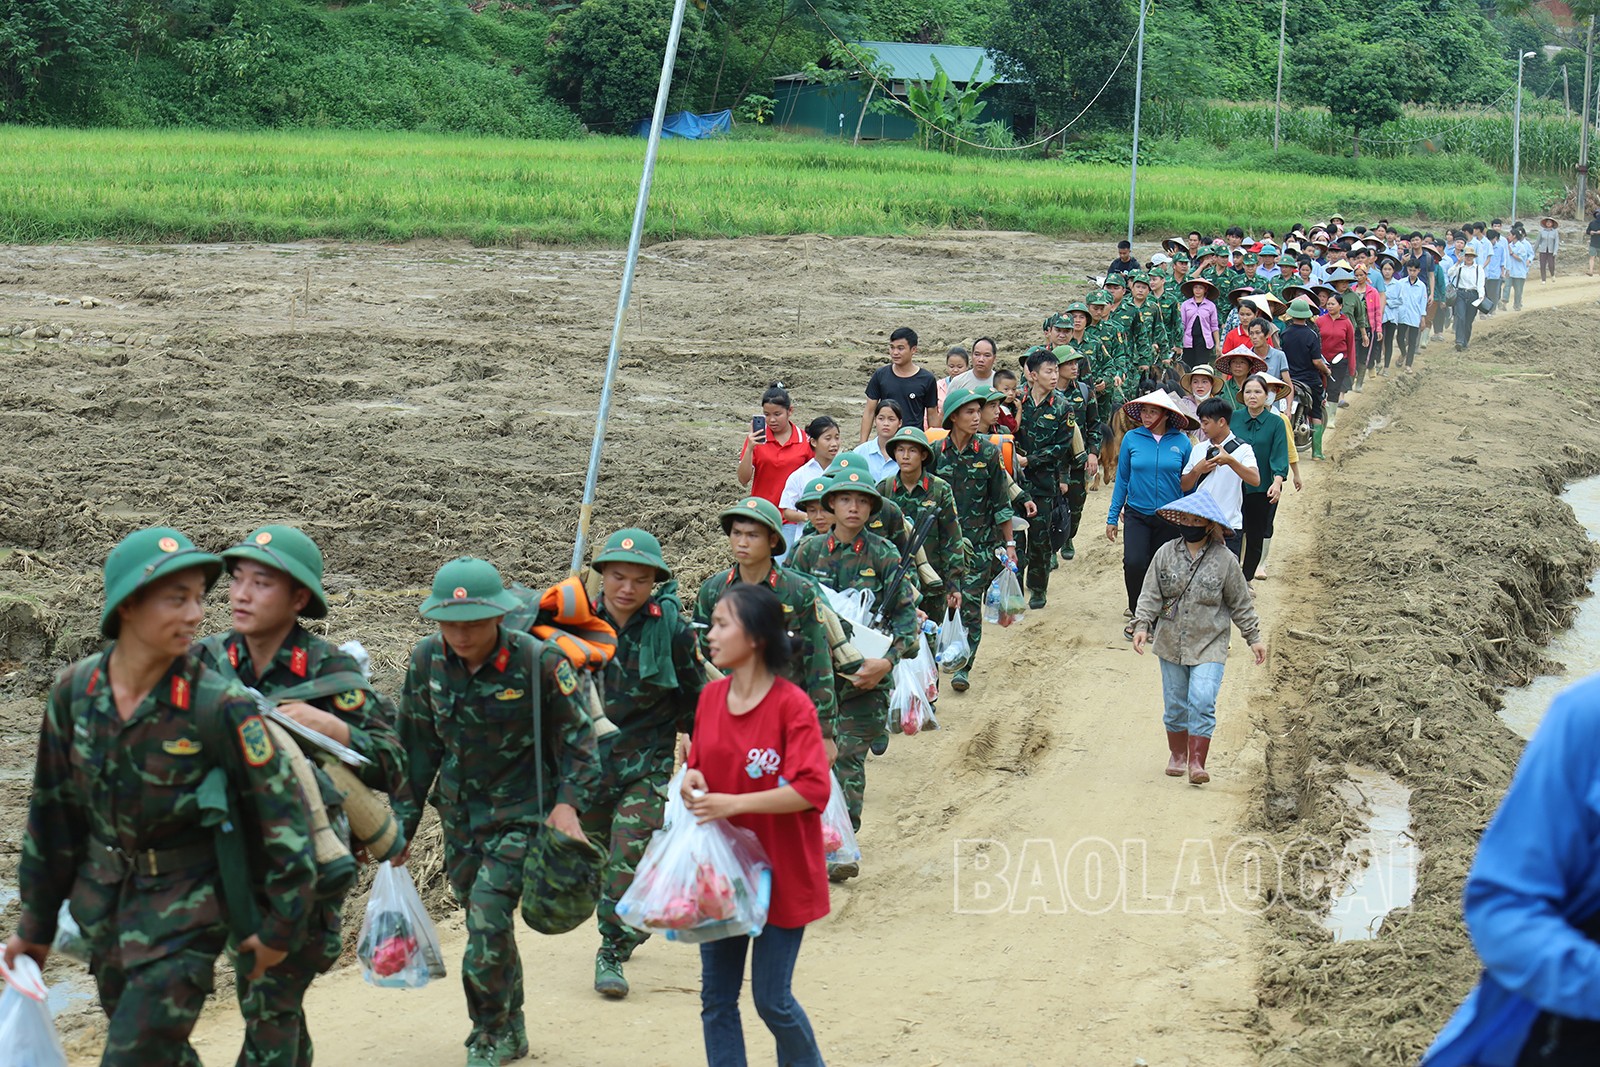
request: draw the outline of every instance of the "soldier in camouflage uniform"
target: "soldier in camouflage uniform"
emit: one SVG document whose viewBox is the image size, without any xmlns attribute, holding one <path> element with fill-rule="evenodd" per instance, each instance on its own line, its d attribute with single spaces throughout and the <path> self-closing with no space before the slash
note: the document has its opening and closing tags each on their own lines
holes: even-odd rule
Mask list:
<svg viewBox="0 0 1600 1067">
<path fill-rule="evenodd" d="M 1166 367 L 1166 354 L 1169 348 L 1161 307 L 1151 296 L 1150 276 L 1145 272 L 1139 271 L 1130 276 L 1130 295 L 1127 301 L 1136 318 L 1135 344 L 1138 366 L 1147 370 L 1152 375 L 1159 375 Z"/>
<path fill-rule="evenodd" d="M 1055 351 L 1061 361 L 1059 390 L 1064 397 L 1081 434 L 1084 451 L 1071 462 L 1068 469 L 1067 503 L 1072 516 L 1066 542 L 1060 552 L 1061 559 L 1069 561 L 1075 558 L 1074 540 L 1081 523 L 1082 514 L 1085 506 L 1088 481 L 1098 473 L 1098 454 L 1101 442 L 1100 427 L 1093 417 L 1096 402 L 1091 387 L 1079 378 L 1084 360 L 1071 345 L 1063 345 Z"/>
<path fill-rule="evenodd" d="M 969 677 L 982 638 L 982 603 L 989 584 L 998 573 L 997 547 L 1003 547 L 1013 566 L 1016 562 L 1016 544 L 1012 532 L 1013 508 L 1007 475 L 998 448 L 976 435 L 984 396 L 961 388 L 947 395 L 944 411 L 945 428 L 951 432 L 935 446 L 936 473 L 952 487 L 964 537 L 969 545 L 968 566 L 962 592 L 961 614 L 973 655 L 966 666 L 952 674 L 951 685 L 958 692 L 968 691 Z M 1032 520 L 1039 511 L 1025 493 L 1015 501 Z"/>
<path fill-rule="evenodd" d="M 873 514 L 866 527 L 867 531 L 888 541 L 903 555 L 910 544 L 910 528 L 903 510 L 892 501 L 884 500 L 883 505 Z M 868 477 L 869 467 L 860 455 L 852 453 L 840 453 L 824 472 L 824 477 L 832 480 L 842 475 L 857 472 Z"/>
<path fill-rule="evenodd" d="M 886 443 L 900 470 L 884 480 L 876 487 L 887 503 L 896 503 L 917 524 L 926 510 L 932 509 L 937 516 L 921 547 L 929 563 L 942 581 L 942 588 L 926 592 L 921 599 L 920 609 L 932 619 L 941 619 L 946 609 L 959 610 L 966 565 L 965 548 L 953 492 L 946 481 L 926 471 L 933 458 L 933 450 L 923 430 L 907 427 L 900 431 Z"/>
<path fill-rule="evenodd" d="M 1082 439 L 1066 398 L 1056 389 L 1059 381 L 1059 358 L 1052 352 L 1042 348 L 1031 351 L 1027 358 L 1033 383 L 1022 403 L 1016 442 L 1026 458 L 1021 483 L 1037 507 L 1040 518 L 1026 533 L 1026 561 L 1020 573 L 1026 588 L 1030 591 L 1030 607 L 1037 610 L 1046 606 L 1052 552 L 1050 522 L 1057 497 L 1066 494 L 1068 471 L 1082 454 Z"/>
<path fill-rule="evenodd" d="M 316 872 L 305 810 L 297 783 L 249 697 L 235 681 L 207 669 L 188 649 L 203 618 L 206 592 L 221 572 L 222 559 L 201 552 L 179 531 L 158 527 L 132 533 L 107 558 L 101 631 L 113 644 L 61 671 L 51 691 L 40 732 L 31 801 L 19 868 L 21 919 L 4 952 L 8 964 L 21 952 L 44 964 L 65 899 L 88 944 L 101 1005 L 109 1020 L 102 1067 L 200 1064 L 188 1038 L 213 985 L 214 963 L 230 939 L 214 835 L 203 819 L 204 783 L 218 769 L 238 796 L 263 856 L 260 928 L 236 946 L 253 964 L 247 979 L 254 981 L 285 959 L 312 906 Z"/>
<path fill-rule="evenodd" d="M 795 654 L 783 675 L 806 691 L 818 711 L 819 724 L 830 762 L 835 758 L 835 726 L 837 715 L 831 642 L 818 613 L 818 598 L 822 595 L 810 579 L 791 568 L 775 564 L 774 557 L 783 547 L 782 517 L 776 506 L 767 500 L 752 495 L 721 511 L 719 518 L 736 565 L 707 578 L 698 591 L 693 616 L 698 647 L 702 658 L 709 658 L 709 633 L 712 610 L 726 587 L 742 582 L 767 585 L 781 601 Z"/>
<path fill-rule="evenodd" d="M 1181 347 L 1181 300 L 1174 285 L 1168 285 L 1170 276 L 1164 268 L 1148 272 L 1151 289 L 1151 300 L 1155 303 L 1161 324 L 1161 332 L 1165 346 L 1161 356 L 1163 366 L 1176 371 L 1176 360 Z"/>
<path fill-rule="evenodd" d="M 531 635 L 502 627 L 503 618 L 522 603 L 505 589 L 496 567 L 483 560 L 462 558 L 443 565 L 419 614 L 439 624 L 439 631 L 416 643 L 408 665 L 397 723 L 408 761 L 408 789 L 392 806 L 409 841 L 421 822 L 424 799 L 437 809 L 444 834 L 446 874 L 468 921 L 462 977 L 472 1026 L 467 1042 L 467 1067 L 493 1067 L 527 1055 L 522 969 L 512 924 L 522 895 L 524 862 L 539 822 L 572 839 L 586 841 L 578 814 L 591 808 L 602 775 L 593 730 L 579 699 L 577 671 L 559 650 Z M 545 794 L 537 795 L 534 767 L 544 767 Z M 534 730 L 534 701 L 540 701 L 543 737 Z"/>
<path fill-rule="evenodd" d="M 845 471 L 834 477 L 824 493 L 823 502 L 835 515 L 835 527 L 827 538 L 811 539 L 792 554 L 792 566 L 837 591 L 863 589 L 872 592 L 884 613 L 883 628 L 892 639 L 885 657 L 866 658 L 855 673 L 838 678 L 837 755 L 835 766 L 853 825 L 860 829 L 865 787 L 865 757 L 873 741 L 884 733 L 894 665 L 919 653 L 915 585 L 908 575 L 888 604 L 881 604 L 892 576 L 903 556 L 890 544 L 865 528 L 871 516 L 882 507 L 883 498 L 864 471 Z M 830 866 L 830 878 L 839 882 L 858 873 L 857 863 Z"/>
<path fill-rule="evenodd" d="M 1106 421 L 1135 389 L 1137 382 L 1131 378 L 1133 374 L 1126 333 L 1111 318 L 1112 295 L 1104 288 L 1091 292 L 1086 301 L 1092 321 L 1085 332 L 1086 351 L 1094 358 L 1093 353 L 1097 350 L 1104 352 L 1103 365 L 1091 367 L 1095 381 L 1106 385 L 1104 392 L 1100 394 L 1100 421 Z"/>
<path fill-rule="evenodd" d="M 324 619 L 328 607 L 322 586 L 323 560 L 320 550 L 304 532 L 287 526 L 265 525 L 221 555 L 233 577 L 228 591 L 234 628 L 199 642 L 194 651 L 209 668 L 233 677 L 272 700 L 280 693 L 291 694 L 279 711 L 358 752 L 373 762 L 354 771 L 368 787 L 395 796 L 405 783 L 403 753 L 388 702 L 368 684 L 357 662 L 348 654 L 300 626 L 297 618 Z M 315 976 L 330 969 L 341 953 L 341 897 L 316 901 L 306 932 L 283 963 L 255 982 L 238 979 L 237 995 L 245 1025 L 244 1045 L 238 1060 L 239 1066 L 309 1067 L 314 1053 L 303 1010 L 304 996 Z M 295 699 L 294 690 L 307 691 L 304 699 Z"/>
<path fill-rule="evenodd" d="M 603 582 L 596 613 L 617 631 L 616 652 L 603 674 L 605 715 L 619 730 L 601 741 L 603 776 L 594 804 L 583 816 L 584 833 L 608 852 L 598 916 L 602 944 L 596 956 L 594 988 L 605 997 L 622 998 L 630 992 L 622 967 L 648 935 L 619 922 L 615 905 L 629 886 L 653 832 L 662 826 L 665 791 L 673 772 L 677 734 L 692 732 L 694 715 L 705 672 L 692 630 L 685 623 L 671 571 L 664 561 L 658 539 L 642 529 L 625 529 L 613 535 L 592 561 Z"/>
</svg>

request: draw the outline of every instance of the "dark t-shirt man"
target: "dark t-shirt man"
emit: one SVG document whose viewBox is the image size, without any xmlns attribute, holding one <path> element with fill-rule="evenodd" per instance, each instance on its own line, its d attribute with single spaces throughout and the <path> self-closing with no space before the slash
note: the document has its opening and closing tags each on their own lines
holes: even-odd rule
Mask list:
<svg viewBox="0 0 1600 1067">
<path fill-rule="evenodd" d="M 866 388 L 866 395 L 871 401 L 892 400 L 899 404 L 905 416 L 904 426 L 920 429 L 925 427 L 926 411 L 938 405 L 937 378 L 927 370 L 918 368 L 915 374 L 902 378 L 895 373 L 893 364 L 888 364 L 875 371 Z"/>
<path fill-rule="evenodd" d="M 1600 249 L 1600 213 L 1596 213 L 1589 221 L 1586 227 L 1586 232 L 1589 239 L 1591 255 Z"/>
<path fill-rule="evenodd" d="M 1106 274 L 1117 273 L 1125 274 L 1142 269 L 1140 262 L 1130 254 L 1126 260 L 1119 258 L 1113 260 L 1107 270 Z"/>
</svg>

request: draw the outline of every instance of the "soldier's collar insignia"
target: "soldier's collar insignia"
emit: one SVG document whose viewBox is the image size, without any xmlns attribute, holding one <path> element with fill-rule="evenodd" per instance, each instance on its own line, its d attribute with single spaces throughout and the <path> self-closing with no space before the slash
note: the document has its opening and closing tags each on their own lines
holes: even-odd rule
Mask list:
<svg viewBox="0 0 1600 1067">
<path fill-rule="evenodd" d="M 190 710 L 190 687 L 187 679 L 181 676 L 175 676 L 172 680 L 170 697 L 173 705 L 181 710 Z"/>
<path fill-rule="evenodd" d="M 510 657 L 510 653 L 509 649 L 502 647 L 494 658 L 494 665 L 496 670 L 504 672 L 509 662 Z"/>
<path fill-rule="evenodd" d="M 290 670 L 297 676 L 303 678 L 307 676 L 309 667 L 307 651 L 302 647 L 296 647 L 291 651 L 290 662 Z"/>
</svg>

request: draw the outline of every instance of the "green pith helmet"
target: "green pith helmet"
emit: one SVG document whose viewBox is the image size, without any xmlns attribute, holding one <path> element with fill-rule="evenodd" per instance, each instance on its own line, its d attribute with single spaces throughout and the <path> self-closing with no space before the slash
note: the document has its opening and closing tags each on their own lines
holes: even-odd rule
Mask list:
<svg viewBox="0 0 1600 1067">
<path fill-rule="evenodd" d="M 986 401 L 987 392 L 981 392 L 976 389 L 965 388 L 953 389 L 947 396 L 943 406 L 943 427 L 949 430 L 952 419 L 959 409 L 970 403 L 977 402 L 981 404 Z"/>
<path fill-rule="evenodd" d="M 1113 302 L 1108 291 L 1103 288 L 1093 290 L 1088 296 L 1086 304 L 1093 305 L 1108 305 Z"/>
<path fill-rule="evenodd" d="M 865 478 L 870 480 L 870 468 L 866 460 L 862 455 L 852 452 L 841 452 L 835 458 L 824 473 L 824 477 L 835 478 L 841 475 L 858 472 Z"/>
<path fill-rule="evenodd" d="M 600 896 L 606 858 L 593 843 L 569 837 L 545 825 L 537 825 L 525 857 L 520 910 L 526 925 L 542 934 L 557 935 L 569 932 L 584 924 L 594 912 Z"/>
<path fill-rule="evenodd" d="M 1131 273 L 1127 276 L 1130 284 L 1139 283 L 1149 284 L 1150 276 L 1148 272 L 1140 270 Z"/>
<path fill-rule="evenodd" d="M 760 523 L 779 536 L 783 536 L 783 525 L 780 511 L 771 501 L 755 496 L 749 496 L 726 508 L 718 516 L 725 534 L 730 532 L 734 519 L 747 519 Z"/>
<path fill-rule="evenodd" d="M 502 616 L 521 606 L 520 601 L 506 589 L 498 569 L 488 561 L 463 556 L 440 567 L 433 581 L 431 594 L 418 609 L 423 617 L 434 621 L 451 622 L 479 621 Z"/>
<path fill-rule="evenodd" d="M 824 476 L 818 476 L 807 481 L 802 491 L 796 499 L 796 505 L 803 509 L 805 505 L 812 503 L 820 503 L 824 492 L 831 483 L 831 479 Z"/>
<path fill-rule="evenodd" d="M 1054 351 L 1059 363 L 1064 366 L 1069 363 L 1079 362 L 1088 360 L 1083 352 L 1070 344 L 1057 345 Z"/>
<path fill-rule="evenodd" d="M 200 551 L 186 535 L 170 527 L 153 527 L 133 532 L 123 538 L 107 556 L 103 569 L 105 601 L 100 624 L 102 636 L 116 638 L 121 626 L 115 609 L 138 590 L 160 578 L 195 567 L 204 568 L 207 591 L 220 575 L 223 565 L 221 557 Z"/>
<path fill-rule="evenodd" d="M 246 560 L 283 572 L 309 590 L 311 597 L 301 615 L 312 619 L 325 617 L 327 613 L 326 597 L 322 584 L 324 566 L 322 553 L 310 537 L 300 530 L 286 525 L 269 524 L 254 531 L 242 542 L 224 551 L 220 557 L 229 564 Z"/>
<path fill-rule="evenodd" d="M 1291 319 L 1307 320 L 1313 318 L 1313 313 L 1309 301 L 1303 297 L 1297 297 L 1289 306 L 1285 316 Z"/>
<path fill-rule="evenodd" d="M 1191 264 L 1191 257 L 1185 252 L 1180 252 L 1172 253 L 1172 264 L 1182 263 L 1186 265 Z"/>
<path fill-rule="evenodd" d="M 1056 313 L 1048 317 L 1044 322 L 1044 329 L 1065 329 L 1069 330 L 1073 327 L 1071 323 L 1064 313 Z"/>
<path fill-rule="evenodd" d="M 882 507 L 883 499 L 864 466 L 860 469 L 843 470 L 828 478 L 829 483 L 822 495 L 821 502 L 825 507 L 830 507 L 828 499 L 841 492 L 857 492 L 869 497 L 872 502 L 870 514 L 875 515 Z"/>
<path fill-rule="evenodd" d="M 658 581 L 668 581 L 673 574 L 664 561 L 660 544 L 656 537 L 644 530 L 637 528 L 628 528 L 613 534 L 592 560 L 592 565 L 598 570 L 603 570 L 602 565 L 608 563 L 628 563 L 655 568 Z"/>
<path fill-rule="evenodd" d="M 909 427 L 900 429 L 887 443 L 887 450 L 892 458 L 896 445 L 900 443 L 909 443 L 919 446 L 923 451 L 925 464 L 931 462 L 933 457 L 933 450 L 924 431 L 914 427 Z"/>
<path fill-rule="evenodd" d="M 1070 315 L 1075 312 L 1080 312 L 1086 315 L 1090 314 L 1087 305 L 1082 301 L 1073 301 L 1066 306 L 1063 313 L 1065 315 Z"/>
<path fill-rule="evenodd" d="M 1114 286 L 1123 288 L 1127 288 L 1127 280 L 1124 274 L 1120 272 L 1112 272 L 1106 276 L 1103 283 L 1105 288 Z"/>
</svg>

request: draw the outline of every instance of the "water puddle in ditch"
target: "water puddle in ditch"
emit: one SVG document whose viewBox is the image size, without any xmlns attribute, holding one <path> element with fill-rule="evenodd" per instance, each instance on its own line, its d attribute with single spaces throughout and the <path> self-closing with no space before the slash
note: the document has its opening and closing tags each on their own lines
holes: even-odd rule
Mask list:
<svg viewBox="0 0 1600 1067">
<path fill-rule="evenodd" d="M 1322 925 L 1333 933 L 1336 941 L 1364 940 L 1376 937 L 1385 916 L 1395 909 L 1408 907 L 1413 899 L 1421 853 L 1411 835 L 1410 790 L 1389 775 L 1358 766 L 1348 767 L 1349 779 L 1336 787 L 1341 797 L 1366 820 L 1368 830 L 1347 842 L 1344 855 L 1351 871 Z"/>
<path fill-rule="evenodd" d="M 1551 660 L 1564 664 L 1566 669 L 1557 674 L 1538 676 L 1523 687 L 1507 690 L 1499 717 L 1524 740 L 1531 737 L 1553 698 L 1568 685 L 1600 670 L 1600 598 L 1591 597 L 1582 601 L 1572 625 L 1550 642 L 1546 654 Z M 1592 540 L 1600 540 L 1600 476 L 1571 483 L 1562 495 Z M 1600 589 L 1600 573 L 1587 586 L 1592 594 Z"/>
</svg>

